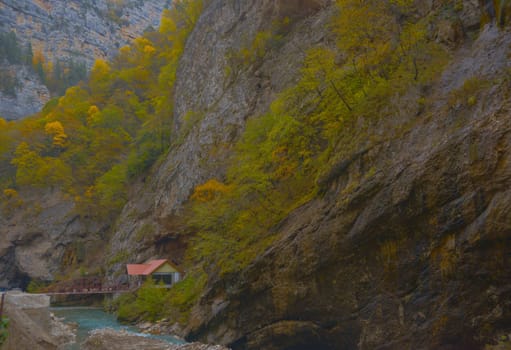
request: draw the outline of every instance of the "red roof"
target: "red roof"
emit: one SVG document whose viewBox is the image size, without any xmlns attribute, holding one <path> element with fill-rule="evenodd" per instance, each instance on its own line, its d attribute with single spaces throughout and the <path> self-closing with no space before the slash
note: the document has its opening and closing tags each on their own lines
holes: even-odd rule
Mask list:
<svg viewBox="0 0 511 350">
<path fill-rule="evenodd" d="M 127 268 L 128 275 L 143 275 L 145 270 L 147 269 L 148 265 L 142 264 L 129 264 L 128 263 Z"/>
<path fill-rule="evenodd" d="M 179 271 L 179 270 L 175 265 L 171 263 L 166 259 L 158 259 L 160 260 L 156 260 L 150 261 L 145 264 L 127 264 L 127 267 L 128 275 L 149 275 L 152 273 L 164 264 L 168 263 L 177 270 Z"/>
</svg>

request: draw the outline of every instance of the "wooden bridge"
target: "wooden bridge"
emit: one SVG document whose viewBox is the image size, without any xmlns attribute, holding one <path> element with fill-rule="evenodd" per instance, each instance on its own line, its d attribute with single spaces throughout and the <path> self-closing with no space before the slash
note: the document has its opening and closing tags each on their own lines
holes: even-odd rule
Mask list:
<svg viewBox="0 0 511 350">
<path fill-rule="evenodd" d="M 57 291 L 53 291 L 45 292 L 43 293 L 49 296 L 68 295 L 81 295 L 102 294 L 108 294 L 125 293 L 132 292 L 136 290 L 136 288 L 132 288 L 130 289 L 125 289 L 103 290 L 82 290 L 80 291 L 78 290 L 61 292 Z"/>
<path fill-rule="evenodd" d="M 104 294 L 108 294 L 125 293 L 135 291 L 136 289 L 125 283 L 119 284 L 103 284 L 101 279 L 97 277 L 85 277 L 78 279 L 69 281 L 61 282 L 42 291 L 45 294 L 51 296 L 81 295 Z"/>
</svg>

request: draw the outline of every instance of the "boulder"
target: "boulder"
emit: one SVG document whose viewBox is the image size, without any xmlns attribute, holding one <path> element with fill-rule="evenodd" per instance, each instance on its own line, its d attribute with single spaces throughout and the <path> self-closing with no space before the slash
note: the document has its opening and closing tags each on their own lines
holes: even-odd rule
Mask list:
<svg viewBox="0 0 511 350">
<path fill-rule="evenodd" d="M 8 336 L 6 342 L 2 345 L 2 350 L 18 350 L 22 349 L 41 350 L 55 350 L 62 349 L 64 345 L 74 341 L 75 335 L 70 328 L 51 315 L 49 308 L 50 300 L 48 296 L 44 295 L 37 295 L 18 292 L 8 292 L 5 298 L 5 311 L 9 321 Z"/>
</svg>

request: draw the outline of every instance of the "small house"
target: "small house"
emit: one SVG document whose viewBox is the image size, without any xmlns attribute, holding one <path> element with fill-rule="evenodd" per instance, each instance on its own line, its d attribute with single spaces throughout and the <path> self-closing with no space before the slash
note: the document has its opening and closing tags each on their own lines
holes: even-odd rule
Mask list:
<svg viewBox="0 0 511 350">
<path fill-rule="evenodd" d="M 181 280 L 182 272 L 178 267 L 166 259 L 161 259 L 157 260 L 153 260 L 143 264 L 128 264 L 127 267 L 128 276 L 132 282 L 138 282 L 139 285 L 143 281 L 150 275 L 157 285 L 161 282 L 168 287 Z"/>
</svg>

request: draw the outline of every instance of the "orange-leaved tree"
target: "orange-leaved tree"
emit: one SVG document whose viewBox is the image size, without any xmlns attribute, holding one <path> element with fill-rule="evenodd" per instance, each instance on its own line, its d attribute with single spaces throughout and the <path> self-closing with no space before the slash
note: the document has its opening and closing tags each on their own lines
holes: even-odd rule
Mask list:
<svg viewBox="0 0 511 350">
<path fill-rule="evenodd" d="M 46 123 L 45 128 L 45 132 L 52 137 L 53 145 L 55 147 L 61 149 L 65 147 L 68 136 L 65 133 L 63 125 L 58 121 L 52 121 L 54 122 L 50 122 Z"/>
<path fill-rule="evenodd" d="M 214 199 L 218 196 L 226 193 L 230 190 L 229 186 L 222 183 L 215 179 L 211 179 L 203 184 L 199 185 L 195 187 L 194 192 L 191 197 L 191 199 L 196 200 L 202 202 L 206 202 L 210 201 Z"/>
</svg>

